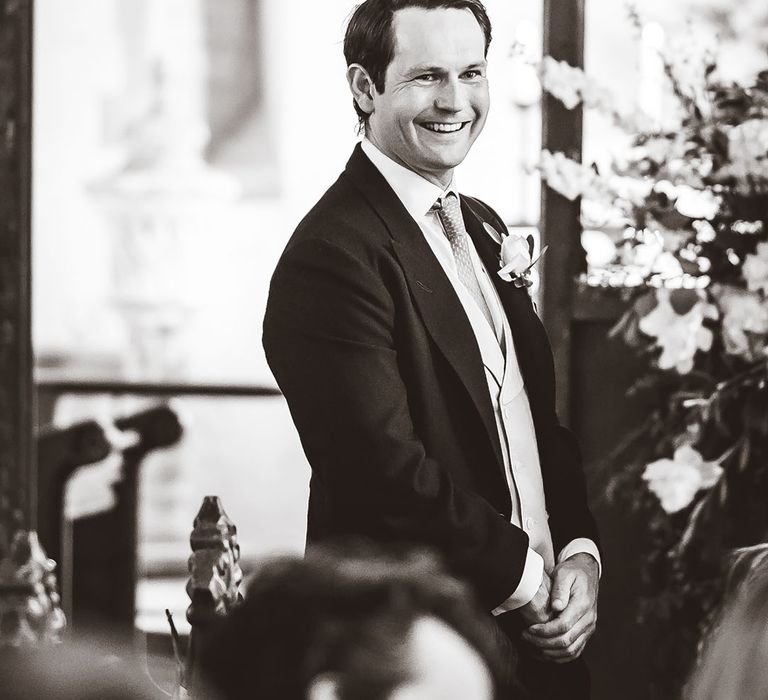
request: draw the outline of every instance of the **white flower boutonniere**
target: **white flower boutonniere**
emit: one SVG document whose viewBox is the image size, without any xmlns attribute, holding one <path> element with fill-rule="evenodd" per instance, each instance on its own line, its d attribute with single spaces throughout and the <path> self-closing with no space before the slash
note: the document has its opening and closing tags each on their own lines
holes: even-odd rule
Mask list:
<svg viewBox="0 0 768 700">
<path fill-rule="evenodd" d="M 534 261 L 531 257 L 532 243 L 525 237 L 516 233 L 502 235 L 488 223 L 484 223 L 485 230 L 500 246 L 500 269 L 497 274 L 506 282 L 512 282 L 516 288 L 532 286 L 531 271 L 547 250 L 547 246 L 544 247 L 539 255 Z"/>
</svg>

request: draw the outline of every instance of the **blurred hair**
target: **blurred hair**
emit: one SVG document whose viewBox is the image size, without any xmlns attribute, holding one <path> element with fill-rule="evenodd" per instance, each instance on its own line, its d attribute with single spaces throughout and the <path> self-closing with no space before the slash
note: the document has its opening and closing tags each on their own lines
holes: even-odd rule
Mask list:
<svg viewBox="0 0 768 700">
<path fill-rule="evenodd" d="M 347 65 L 360 64 L 368 73 L 377 91 L 382 94 L 385 89 L 385 77 L 386 71 L 395 54 L 395 39 L 393 29 L 394 14 L 399 10 L 412 7 L 427 9 L 466 9 L 471 11 L 484 33 L 486 56 L 492 37 L 492 27 L 485 8 L 480 0 L 367 0 L 355 8 L 347 26 L 344 42 L 344 53 Z M 362 128 L 366 125 L 369 117 L 353 99 L 353 104 Z"/>
<path fill-rule="evenodd" d="M 248 587 L 244 603 L 225 620 L 202 657 L 202 667 L 213 687 L 228 700 L 303 700 L 312 680 L 328 673 L 336 679 L 341 700 L 383 700 L 408 678 L 409 661 L 406 641 L 415 621 L 432 616 L 449 626 L 480 654 L 494 677 L 498 678 L 498 654 L 490 623 L 474 605 L 466 587 L 446 574 L 433 557 L 418 552 L 402 557 L 336 551 L 324 548 L 310 551 L 305 559 L 291 557 L 274 560 L 263 565 Z"/>
<path fill-rule="evenodd" d="M 706 643 L 701 661 L 688 683 L 684 695 L 685 700 L 754 700 L 768 698 L 768 562 L 766 555 L 768 548 L 762 546 L 743 551 L 746 556 L 740 557 L 731 572 L 736 572 L 736 581 L 732 575 L 727 599 L 713 633 Z"/>
</svg>

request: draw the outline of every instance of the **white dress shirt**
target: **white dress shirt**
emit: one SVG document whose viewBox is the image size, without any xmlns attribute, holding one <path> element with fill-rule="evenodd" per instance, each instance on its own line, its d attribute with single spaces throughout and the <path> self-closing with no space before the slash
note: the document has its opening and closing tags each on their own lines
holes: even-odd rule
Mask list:
<svg viewBox="0 0 768 700">
<path fill-rule="evenodd" d="M 436 211 L 430 210 L 438 198 L 452 191 L 459 197 L 454 181 L 444 190 L 386 156 L 365 138 L 361 144 L 364 152 L 382 174 L 422 231 L 426 240 L 456 292 L 473 329 L 480 349 L 500 440 L 512 505 L 512 522 L 529 535 L 529 547 L 523 574 L 517 588 L 503 604 L 494 610 L 495 614 L 522 607 L 533 598 L 541 584 L 544 570 L 551 573 L 555 563 L 551 534 L 549 528 L 535 431 L 528 400 L 516 355 L 510 327 L 497 292 L 470 238 L 468 244 L 474 269 L 493 321 L 493 328 L 475 300 L 459 278 L 453 252 Z M 569 543 L 557 556 L 558 563 L 578 552 L 590 553 L 600 564 L 599 553 L 594 541 L 584 538 L 579 538 Z"/>
</svg>

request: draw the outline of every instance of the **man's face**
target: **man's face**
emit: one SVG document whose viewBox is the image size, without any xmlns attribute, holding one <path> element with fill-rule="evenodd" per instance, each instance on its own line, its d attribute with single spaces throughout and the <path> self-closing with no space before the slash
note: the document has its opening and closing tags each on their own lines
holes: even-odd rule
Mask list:
<svg viewBox="0 0 768 700">
<path fill-rule="evenodd" d="M 483 30 L 469 10 L 451 9 L 427 9 L 410 7 L 396 12 L 393 19 L 395 46 L 394 56 L 386 72 L 384 93 L 373 92 L 374 108 L 368 123 L 367 137 L 384 153 L 397 162 L 431 181 L 445 187 L 449 182 L 454 168 L 463 161 L 485 123 L 489 106 L 489 96 L 486 76 L 485 41 Z"/>
</svg>

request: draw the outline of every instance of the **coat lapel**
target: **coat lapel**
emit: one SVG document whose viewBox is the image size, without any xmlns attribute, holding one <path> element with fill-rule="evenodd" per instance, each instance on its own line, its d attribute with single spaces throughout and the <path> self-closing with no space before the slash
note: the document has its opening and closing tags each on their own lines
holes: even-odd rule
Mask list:
<svg viewBox="0 0 768 700">
<path fill-rule="evenodd" d="M 517 288 L 512 284 L 501 279 L 496 273 L 499 268 L 499 246 L 484 229 L 482 216 L 477 206 L 471 206 L 467 197 L 462 197 L 461 202 L 465 225 L 479 255 L 489 273 L 498 292 L 511 327 L 517 358 L 527 391 L 534 418 L 538 418 L 540 408 L 546 406 L 547 396 L 554 388 L 547 385 L 546 378 L 552 373 L 545 368 L 548 360 L 551 364 L 551 353 L 544 329 L 534 310 L 526 288 Z"/>
<path fill-rule="evenodd" d="M 403 268 L 414 302 L 431 337 L 461 380 L 470 396 L 491 441 L 499 466 L 503 470 L 503 462 L 497 429 L 481 355 L 473 330 L 454 288 L 434 255 L 421 230 L 379 171 L 364 154 L 358 144 L 345 169 L 355 187 L 357 187 L 388 228 L 395 252 Z"/>
</svg>

